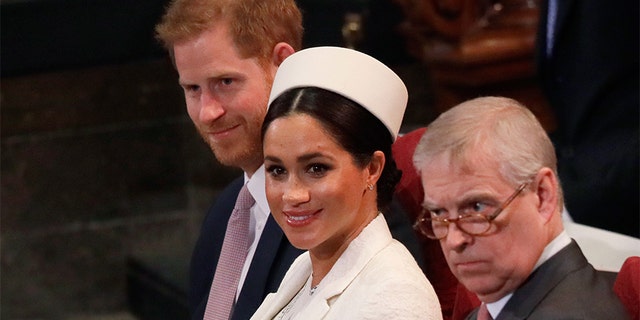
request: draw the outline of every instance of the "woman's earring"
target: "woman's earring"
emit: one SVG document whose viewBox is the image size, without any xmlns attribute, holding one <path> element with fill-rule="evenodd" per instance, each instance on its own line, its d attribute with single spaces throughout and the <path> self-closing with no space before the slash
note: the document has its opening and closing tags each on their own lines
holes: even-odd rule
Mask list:
<svg viewBox="0 0 640 320">
<path fill-rule="evenodd" d="M 368 187 L 369 190 L 372 191 L 374 190 L 374 186 L 371 184 L 369 184 Z"/>
</svg>

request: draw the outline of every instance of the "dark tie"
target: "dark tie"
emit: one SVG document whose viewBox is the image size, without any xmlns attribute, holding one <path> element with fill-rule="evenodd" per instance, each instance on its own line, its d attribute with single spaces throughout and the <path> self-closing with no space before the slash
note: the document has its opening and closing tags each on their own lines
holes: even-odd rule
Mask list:
<svg viewBox="0 0 640 320">
<path fill-rule="evenodd" d="M 477 314 L 477 320 L 493 320 L 493 319 L 488 311 L 487 307 L 485 303 L 482 303 Z"/>
<path fill-rule="evenodd" d="M 214 276 L 204 316 L 204 320 L 228 320 L 231 314 L 234 303 L 240 277 L 244 264 L 246 258 L 249 245 L 249 228 L 250 208 L 255 202 L 248 190 L 245 184 L 239 194 L 233 211 L 229 219 L 221 252 Z"/>
</svg>

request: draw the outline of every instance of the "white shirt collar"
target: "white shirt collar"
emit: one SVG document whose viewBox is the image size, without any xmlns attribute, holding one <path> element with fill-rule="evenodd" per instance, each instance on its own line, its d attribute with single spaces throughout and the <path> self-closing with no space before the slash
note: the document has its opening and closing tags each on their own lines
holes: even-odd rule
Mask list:
<svg viewBox="0 0 640 320">
<path fill-rule="evenodd" d="M 497 301 L 491 303 L 487 303 L 487 309 L 492 318 L 492 319 L 496 319 L 499 314 L 506 304 L 509 301 L 513 294 L 513 291 Z"/>
<path fill-rule="evenodd" d="M 554 255 L 565 247 L 571 243 L 571 239 L 564 229 L 560 234 L 549 243 L 544 249 L 541 255 L 533 268 L 532 272 Z M 513 291 L 497 301 L 491 303 L 487 303 L 487 309 L 494 320 L 495 320 L 501 311 L 513 295 Z"/>
<path fill-rule="evenodd" d="M 537 262 L 536 263 L 533 270 L 535 270 L 541 265 L 558 252 L 571 243 L 571 239 L 564 229 L 563 231 L 546 246 Z"/>
<path fill-rule="evenodd" d="M 250 192 L 256 203 L 260 208 L 260 212 L 267 216 L 269 215 L 270 211 L 267 200 L 266 196 L 265 187 L 265 168 L 262 164 L 249 180 L 247 173 L 244 173 L 244 180 Z"/>
</svg>

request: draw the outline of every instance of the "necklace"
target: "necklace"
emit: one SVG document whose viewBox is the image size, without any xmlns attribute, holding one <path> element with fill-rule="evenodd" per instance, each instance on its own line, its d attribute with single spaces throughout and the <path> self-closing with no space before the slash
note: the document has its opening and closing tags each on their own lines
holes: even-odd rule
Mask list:
<svg viewBox="0 0 640 320">
<path fill-rule="evenodd" d="M 295 305 L 297 300 L 301 296 L 302 290 L 300 290 L 294 297 L 280 312 L 275 319 L 281 320 L 290 319 L 292 318 L 293 314 L 289 314 L 289 313 Z"/>
<path fill-rule="evenodd" d="M 281 320 L 289 320 L 293 318 L 313 299 L 311 296 L 314 293 L 318 286 L 311 286 L 311 278 L 310 276 L 305 284 L 296 294 L 290 301 L 278 314 L 274 319 Z M 304 294 L 309 290 L 309 296 Z"/>
</svg>

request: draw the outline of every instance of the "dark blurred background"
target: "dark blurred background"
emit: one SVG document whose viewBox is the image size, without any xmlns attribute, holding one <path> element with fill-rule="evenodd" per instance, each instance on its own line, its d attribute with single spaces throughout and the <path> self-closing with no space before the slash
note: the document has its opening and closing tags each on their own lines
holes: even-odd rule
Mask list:
<svg viewBox="0 0 640 320">
<path fill-rule="evenodd" d="M 4 0 L 0 2 L 1 24 L 1 173 L 1 248 L 0 319 L 179 319 L 185 317 L 186 266 L 205 211 L 219 189 L 240 173 L 217 163 L 194 129 L 186 113 L 176 74 L 164 52 L 154 39 L 153 28 L 161 16 L 166 0 Z M 389 1 L 300 0 L 305 20 L 305 46 L 326 45 L 349 45 L 370 53 L 392 66 L 406 81 L 411 93 L 410 105 L 405 118 L 406 128 L 423 125 L 434 116 L 426 69 L 408 54 L 397 27 L 402 18 L 402 11 Z M 360 27 L 349 40 L 344 38 L 341 31 L 348 16 Z"/>
</svg>

